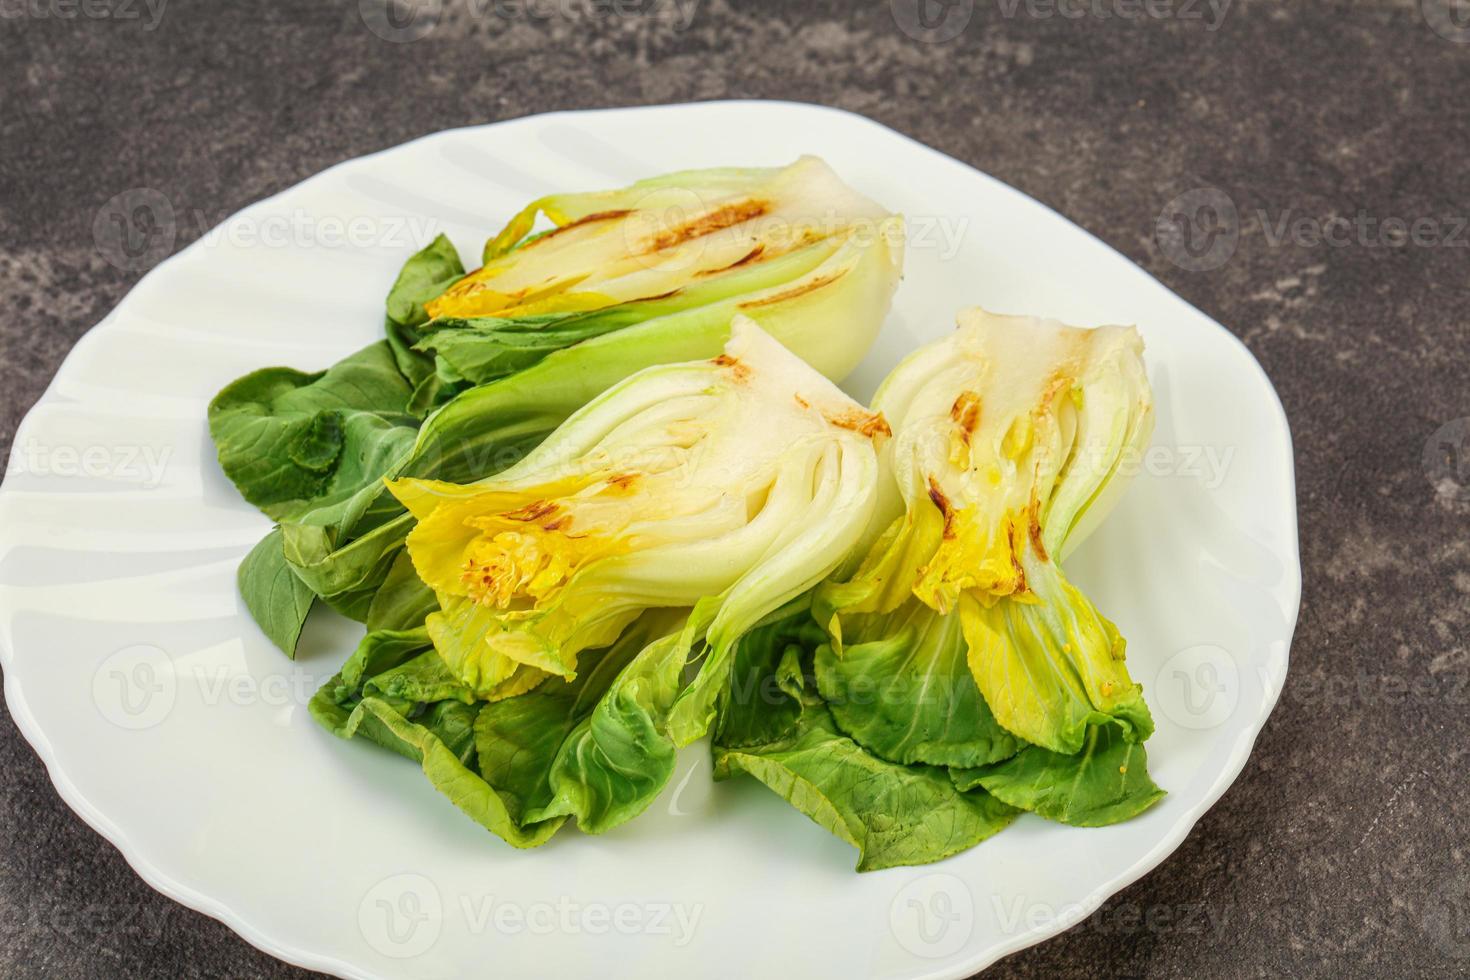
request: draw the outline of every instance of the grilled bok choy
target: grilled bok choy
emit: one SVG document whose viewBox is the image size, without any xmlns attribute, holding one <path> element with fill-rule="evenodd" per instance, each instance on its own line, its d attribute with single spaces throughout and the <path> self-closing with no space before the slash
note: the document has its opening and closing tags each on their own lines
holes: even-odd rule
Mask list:
<svg viewBox="0 0 1470 980">
<path fill-rule="evenodd" d="M 747 319 L 740 318 L 723 353 L 712 360 L 648 368 L 607 390 L 569 418 L 524 459 L 494 477 L 463 485 L 404 477 L 389 484 L 416 522 L 406 541 L 413 568 L 438 604 L 420 630 L 371 632 L 355 660 L 313 702 L 315 716 L 341 735 L 364 734 L 419 759 L 430 779 L 482 824 L 518 846 L 539 843 L 569 816 L 593 833 L 627 819 L 644 808 L 672 773 L 675 748 L 703 735 L 725 699 L 735 648 L 744 636 L 822 582 L 855 546 L 872 520 L 878 489 L 878 450 L 888 426 Z M 685 679 L 692 657 L 699 669 Z"/>
<path fill-rule="evenodd" d="M 907 357 L 886 380 L 873 403 L 896 428 L 885 459 L 904 511 L 889 524 L 849 583 L 829 587 L 823 598 L 837 647 L 847 640 L 842 621 L 849 614 L 891 614 L 913 598 L 936 613 L 958 615 L 970 671 L 993 716 L 1005 730 L 1026 741 L 1062 753 L 1078 752 L 1089 724 L 1114 723 L 1132 740 L 1145 740 L 1154 727 L 1139 688 L 1126 673 L 1123 638 L 1064 575 L 1059 562 L 1100 519 L 1122 484 L 1122 464 L 1145 449 L 1152 430 L 1152 397 L 1142 363 L 1142 343 L 1132 328 L 1077 329 L 1056 323 L 967 310 L 954 334 Z"/>
<path fill-rule="evenodd" d="M 811 619 L 798 613 L 753 635 L 737 659 L 738 686 L 715 733 L 716 776 L 750 773 L 860 850 L 860 870 L 937 860 L 995 834 L 1022 809 L 1065 823 L 1092 826 L 1128 819 L 1163 797 L 1149 776 L 1142 743 L 1153 730 L 1150 714 L 1124 663 L 1124 642 L 1115 628 L 1067 578 L 1058 562 L 1102 519 L 1152 432 L 1152 401 L 1136 330 L 1117 327 L 1078 329 L 1052 321 L 993 315 L 977 309 L 961 313 L 957 332 L 912 354 L 890 374 L 873 401 L 895 433 L 882 449 L 883 483 L 873 528 L 848 565 L 816 590 L 810 610 L 823 637 L 810 636 Z M 776 707 L 747 693 L 763 684 L 784 694 Z"/>
<path fill-rule="evenodd" d="M 846 186 L 822 161 L 807 156 L 786 167 L 684 171 L 614 190 L 550 195 L 528 205 L 485 245 L 483 266 L 467 274 L 454 245 L 442 236 L 408 261 L 387 299 L 386 337 L 320 373 L 266 367 L 221 390 L 209 408 L 210 426 L 222 467 L 244 497 L 280 523 L 241 568 L 240 587 L 252 614 L 281 649 L 292 654 L 307 613 L 318 600 L 373 627 L 415 628 L 431 603 L 400 553 L 411 519 L 383 486 L 384 477 L 468 482 L 492 475 L 522 457 L 569 415 L 610 386 L 648 366 L 716 356 L 730 335 L 731 318 L 743 314 L 829 378 L 840 379 L 866 354 L 885 316 L 902 266 L 902 220 Z M 537 230 L 538 215 L 553 227 Z"/>
</svg>

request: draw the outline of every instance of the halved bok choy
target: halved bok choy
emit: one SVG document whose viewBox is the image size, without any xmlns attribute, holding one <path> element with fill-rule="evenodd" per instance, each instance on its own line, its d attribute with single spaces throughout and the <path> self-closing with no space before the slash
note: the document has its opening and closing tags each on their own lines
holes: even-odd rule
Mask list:
<svg viewBox="0 0 1470 980">
<path fill-rule="evenodd" d="M 873 401 L 895 432 L 880 453 L 883 475 L 874 523 L 847 565 L 814 592 L 809 614 L 794 613 L 780 634 L 768 626 L 741 649 L 731 694 L 715 735 L 716 775 L 750 773 L 860 851 L 859 870 L 938 860 L 1002 830 L 1022 809 L 1079 827 L 1113 823 L 1141 813 L 1164 795 L 1149 777 L 1143 743 L 1154 728 L 1140 689 L 1127 674 L 1122 636 L 1066 576 L 1058 563 L 1102 519 L 1150 436 L 1153 409 L 1138 335 L 1132 328 L 1081 329 L 1032 318 L 997 316 L 977 309 L 962 312 L 957 332 L 912 354 L 890 374 Z M 785 697 L 775 706 L 748 693 L 758 687 L 751 677 L 768 679 Z"/>
<path fill-rule="evenodd" d="M 575 412 L 524 459 L 493 477 L 466 484 L 401 477 L 389 485 L 415 522 L 406 542 L 413 569 L 435 596 L 437 606 L 420 629 L 372 632 L 352 664 L 313 703 L 316 717 L 340 735 L 364 734 L 420 760 L 431 779 L 483 825 L 521 847 L 539 843 L 568 816 L 593 833 L 628 819 L 648 804 L 673 771 L 675 749 L 704 735 L 726 698 L 736 648 L 741 639 L 824 580 L 861 539 L 874 514 L 878 483 L 878 448 L 889 433 L 884 420 L 856 403 L 748 319 L 740 318 L 722 354 L 711 360 L 650 367 L 615 385 Z"/>
<path fill-rule="evenodd" d="M 969 670 L 1000 728 L 1027 742 L 1066 754 L 1080 750 L 1089 724 L 1116 724 L 1131 741 L 1145 740 L 1154 728 L 1139 687 L 1127 676 L 1122 636 L 1063 573 L 1059 562 L 1102 518 L 1152 434 L 1153 407 L 1138 335 L 1132 328 L 1081 329 L 1031 318 L 1000 316 L 976 309 L 962 312 L 955 333 L 906 357 L 885 382 L 873 402 L 896 429 L 884 459 L 897 495 L 889 498 L 894 516 L 850 580 L 826 587 L 819 602 L 837 651 L 878 626 L 870 617 L 923 618 L 910 604 L 916 601 L 940 616 L 958 616 L 959 635 L 950 624 L 936 649 L 950 649 L 961 634 Z"/>
</svg>

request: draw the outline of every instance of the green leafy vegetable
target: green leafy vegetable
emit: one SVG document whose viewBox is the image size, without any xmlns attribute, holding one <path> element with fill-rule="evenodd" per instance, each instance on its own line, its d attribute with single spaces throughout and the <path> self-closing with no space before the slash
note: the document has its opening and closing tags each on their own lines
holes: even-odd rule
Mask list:
<svg viewBox="0 0 1470 980">
<path fill-rule="evenodd" d="M 422 625 L 428 615 L 438 609 L 437 596 L 419 579 L 406 550 L 400 550 L 381 585 L 373 595 L 366 618 L 368 631 L 383 630 L 406 630 Z"/>
<path fill-rule="evenodd" d="M 419 423 L 407 411 L 412 388 L 399 370 L 388 342 L 377 342 L 321 373 L 308 374 L 287 368 L 266 368 L 241 378 L 222 390 L 209 407 L 209 423 L 223 469 L 246 499 L 277 520 L 297 519 L 311 510 L 343 500 L 383 474 L 412 447 Z"/>
<path fill-rule="evenodd" d="M 699 280 L 772 260 L 819 240 L 877 231 L 889 218 L 885 210 L 843 184 L 823 161 L 807 156 L 783 168 L 728 168 L 679 172 L 645 180 L 617 190 L 551 195 L 528 204 L 486 247 L 484 264 L 425 307 L 432 317 L 520 316 L 599 309 L 634 300 L 666 296 Z M 557 225 L 549 234 L 531 234 L 539 213 Z"/>
<path fill-rule="evenodd" d="M 362 735 L 419 760 L 441 787 L 468 794 L 467 774 L 480 778 L 493 793 L 474 792 L 474 818 L 518 847 L 541 842 L 540 829 L 572 817 L 585 832 L 601 832 L 642 812 L 672 774 L 677 748 L 705 734 L 723 702 L 736 645 L 831 572 L 860 537 L 872 514 L 877 474 L 876 446 L 887 431 L 877 419 L 748 321 L 737 321 L 725 351 L 715 360 L 649 368 L 614 386 L 575 413 L 525 459 L 500 474 L 469 485 L 404 478 L 390 485 L 408 512 L 368 535 L 396 536 L 406 523 L 412 568 L 438 599 L 421 628 L 374 632 L 314 704 L 317 718 L 341 736 Z M 335 597 L 353 594 L 366 560 L 324 567 L 312 550 L 327 532 L 287 529 L 287 558 L 313 573 L 312 586 Z M 400 559 L 384 573 L 407 598 L 378 604 L 416 608 Z M 464 713 L 456 703 L 475 709 L 473 759 L 457 738 Z M 692 680 L 684 677 L 692 658 L 699 662 Z"/>
<path fill-rule="evenodd" d="M 655 320 L 673 318 L 663 329 L 698 335 L 713 330 L 723 332 L 744 303 L 756 309 L 777 291 L 814 281 L 807 277 L 841 250 L 845 239 L 831 236 L 770 260 L 748 263 L 711 277 L 694 279 L 668 295 L 631 300 L 591 311 L 530 314 L 518 316 L 440 317 L 426 324 L 418 347 L 439 357 L 441 374 L 479 385 L 527 369 L 556 350 Z M 826 266 L 823 276 L 844 268 L 843 261 Z"/>
<path fill-rule="evenodd" d="M 463 277 L 465 271 L 457 251 L 447 237 L 441 234 L 429 245 L 409 259 L 400 272 L 386 300 L 386 312 L 389 322 L 403 328 L 415 329 L 431 319 L 424 306 L 441 295 Z"/>
<path fill-rule="evenodd" d="M 714 741 L 715 778 L 724 779 L 743 772 L 755 777 L 825 829 L 859 849 L 859 871 L 933 862 L 967 849 L 1005 828 L 1019 811 L 980 789 L 958 790 L 944 769 L 925 765 L 900 765 L 880 759 L 840 732 L 829 709 L 805 684 L 803 641 L 813 637 L 804 604 L 795 605 L 787 618 L 748 634 L 740 645 L 733 674 L 748 683 L 733 694 L 724 708 Z"/>
<path fill-rule="evenodd" d="M 931 863 L 972 847 L 1008 826 L 1019 812 L 982 790 L 958 791 L 942 768 L 897 765 L 877 758 L 838 732 L 829 713 L 819 705 L 806 711 L 793 737 L 760 747 L 715 748 L 716 777 L 724 779 L 740 771 L 754 776 L 825 829 L 859 849 L 858 871 Z"/>
<path fill-rule="evenodd" d="M 316 600 L 316 595 L 294 574 L 285 558 L 280 530 L 275 530 L 262 539 L 243 560 L 238 573 L 239 588 L 249 610 L 266 634 L 280 649 L 293 656 L 307 617 Z"/>
<path fill-rule="evenodd" d="M 1154 727 L 1138 687 L 1128 680 L 1119 633 L 1064 576 L 1057 561 L 1097 524 L 1122 485 L 1121 461 L 1147 444 L 1152 408 L 1136 333 L 1119 328 L 1087 330 L 969 310 L 954 335 L 912 354 L 886 380 L 873 403 L 895 429 L 881 456 L 885 481 L 868 542 L 834 579 L 817 588 L 810 609 L 830 639 L 814 646 L 809 669 L 791 666 L 804 653 L 789 633 L 753 632 L 742 646 L 734 677 L 762 671 L 780 692 L 755 707 L 732 695 L 716 737 L 717 772 L 749 771 L 826 828 L 863 850 L 860 868 L 933 860 L 985 837 L 1022 810 L 1077 826 L 1100 826 L 1136 816 L 1164 795 L 1149 777 L 1143 743 Z M 805 674 L 815 681 L 816 695 L 800 693 Z M 769 634 L 766 650 L 753 646 Z"/>
<path fill-rule="evenodd" d="M 951 770 L 956 786 L 965 791 L 980 786 L 1000 800 L 1058 822 L 1085 827 L 1104 826 L 1135 817 L 1166 795 L 1148 776 L 1145 746 L 1126 737 L 1122 728 L 1114 723 L 1089 727 L 1080 752 L 1070 756 L 1033 746 L 1002 762 L 970 770 Z"/>
<path fill-rule="evenodd" d="M 912 598 L 889 615 L 865 615 L 848 622 L 840 655 L 829 644 L 817 649 L 815 663 L 818 686 L 841 730 L 874 754 L 894 762 L 955 766 L 977 766 L 1013 756 L 1023 743 L 998 725 L 969 672 L 966 646 L 957 617 L 941 615 Z"/>
<path fill-rule="evenodd" d="M 674 746 L 656 730 L 677 690 L 686 650 L 681 644 L 681 612 L 661 610 L 644 616 L 610 648 L 588 653 L 586 670 L 575 680 L 555 679 L 519 696 L 484 703 L 459 681 L 433 649 L 426 630 L 371 632 L 339 675 L 320 690 L 310 706 L 315 719 L 340 737 L 364 737 L 421 763 L 433 783 L 478 822 L 517 847 L 535 846 L 547 840 L 570 815 L 584 832 L 600 833 L 640 813 L 665 785 L 674 767 Z"/>
<path fill-rule="evenodd" d="M 610 648 L 588 655 L 586 669 L 573 680 L 551 678 L 529 693 L 491 702 L 483 706 L 476 728 L 480 770 L 523 827 L 573 816 L 583 832 L 601 833 L 641 813 L 666 784 L 674 769 L 676 747 L 663 731 L 668 710 L 678 691 L 689 643 L 682 610 L 660 610 L 647 613 Z"/>
</svg>

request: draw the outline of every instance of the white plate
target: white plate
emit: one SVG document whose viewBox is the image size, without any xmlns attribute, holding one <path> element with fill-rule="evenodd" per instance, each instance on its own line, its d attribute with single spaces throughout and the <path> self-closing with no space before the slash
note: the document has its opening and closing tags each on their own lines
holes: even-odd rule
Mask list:
<svg viewBox="0 0 1470 980">
<path fill-rule="evenodd" d="M 1002 183 L 859 116 L 800 104 L 739 102 L 548 115 L 444 133 L 338 166 L 244 212 L 148 274 L 119 307 L 80 342 L 20 431 L 0 502 L 0 640 L 9 708 L 68 803 L 164 894 L 222 920 L 261 949 L 299 965 L 352 977 L 606 974 L 667 976 L 960 977 L 1068 927 L 1167 857 L 1240 771 L 1284 681 L 1300 590 L 1290 435 L 1277 397 L 1257 363 L 1231 335 L 1097 239 Z M 1149 749 L 1152 773 L 1171 795 L 1139 819 L 1101 830 L 1072 829 L 1028 817 L 990 841 L 936 866 L 854 874 L 854 853 L 750 779 L 712 786 L 703 748 L 688 750 L 668 790 L 641 818 L 601 838 L 567 829 L 545 848 L 518 853 L 462 816 L 407 762 L 368 745 L 342 742 L 313 725 L 303 703 L 350 651 L 360 627 L 322 615 L 310 623 L 299 661 L 288 664 L 248 619 L 234 588 L 235 564 L 270 524 L 238 498 L 215 464 L 203 417 L 207 399 L 228 380 L 267 363 L 319 368 L 381 335 L 382 299 L 403 258 L 442 228 L 468 257 L 514 208 L 545 191 L 617 185 L 665 170 L 729 164 L 781 165 L 808 151 L 825 157 L 848 182 L 910 218 L 907 275 L 877 346 L 846 386 L 863 399 L 903 353 L 948 331 L 961 305 L 1049 315 L 1080 324 L 1137 323 L 1145 338 L 1160 414 L 1154 452 L 1114 515 L 1068 564 L 1073 576 L 1129 638 L 1130 665 L 1159 722 Z"/>
</svg>

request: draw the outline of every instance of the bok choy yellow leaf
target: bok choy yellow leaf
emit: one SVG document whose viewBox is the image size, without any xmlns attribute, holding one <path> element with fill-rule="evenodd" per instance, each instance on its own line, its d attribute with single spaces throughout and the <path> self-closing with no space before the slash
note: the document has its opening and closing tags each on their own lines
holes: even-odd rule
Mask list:
<svg viewBox="0 0 1470 980">
<path fill-rule="evenodd" d="M 437 593 L 440 608 L 426 622 L 433 644 L 450 668 L 477 696 L 491 701 L 525 692 L 549 676 L 575 677 L 581 651 L 610 644 L 647 608 L 694 607 L 688 636 L 706 641 L 710 659 L 675 709 L 670 725 L 681 744 L 701 734 L 713 709 L 729 647 L 766 614 L 813 587 L 832 571 L 860 537 L 874 510 L 878 472 L 876 446 L 889 431 L 882 418 L 859 406 L 752 322 L 740 319 L 723 354 L 711 360 L 649 368 L 614 386 L 575 413 L 522 461 L 493 477 L 466 485 L 405 477 L 389 485 L 417 522 L 406 542 L 419 577 Z"/>
</svg>

